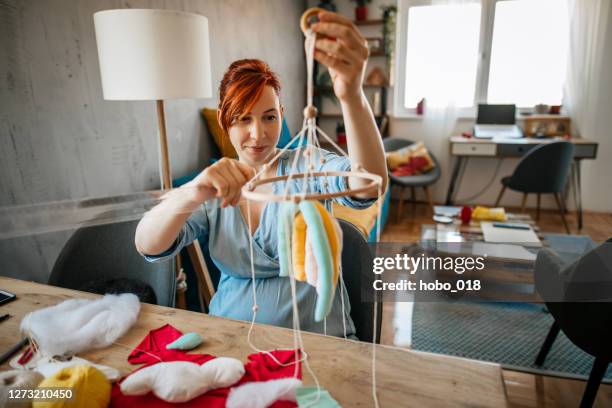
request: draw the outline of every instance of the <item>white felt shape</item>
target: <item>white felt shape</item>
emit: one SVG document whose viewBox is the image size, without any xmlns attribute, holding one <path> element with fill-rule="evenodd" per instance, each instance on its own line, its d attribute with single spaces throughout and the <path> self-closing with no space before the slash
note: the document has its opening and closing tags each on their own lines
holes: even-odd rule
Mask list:
<svg viewBox="0 0 612 408">
<path fill-rule="evenodd" d="M 302 385 L 301 380 L 292 377 L 260 382 L 250 382 L 231 389 L 226 404 L 226 408 L 265 408 L 271 405 L 276 401 L 280 400 L 296 402 L 296 389 Z"/>
<path fill-rule="evenodd" d="M 106 295 L 101 298 L 93 300 L 83 299 L 70 299 L 53 306 L 37 310 L 25 316 L 21 323 L 21 332 L 35 339 L 41 356 L 71 355 L 93 349 L 107 347 L 128 331 L 131 326 L 135 323 L 140 309 L 140 302 L 136 295 L 127 293 L 118 295 Z"/>
<path fill-rule="evenodd" d="M 173 403 L 186 402 L 202 394 L 214 389 L 228 387 L 238 382 L 245 372 L 242 362 L 234 358 L 218 357 L 201 365 L 191 362 L 181 361 L 157 363 L 137 371 L 126 378 L 121 384 L 121 392 L 125 395 L 144 395 L 150 392 L 164 401 Z"/>
</svg>

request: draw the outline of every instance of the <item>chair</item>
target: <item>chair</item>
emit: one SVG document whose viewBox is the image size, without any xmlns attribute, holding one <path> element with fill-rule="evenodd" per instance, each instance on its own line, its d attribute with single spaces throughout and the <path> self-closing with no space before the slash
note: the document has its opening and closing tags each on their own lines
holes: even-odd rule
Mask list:
<svg viewBox="0 0 612 408">
<path fill-rule="evenodd" d="M 396 221 L 399 222 L 402 210 L 404 199 L 404 194 L 405 188 L 410 188 L 413 203 L 415 199 L 415 188 L 422 187 L 426 195 L 430 207 L 433 207 L 433 201 L 429 187 L 437 181 L 441 175 L 441 167 L 436 157 L 430 151 L 430 155 L 436 166 L 427 173 L 411 176 L 395 176 L 389 172 L 389 178 L 391 182 L 391 187 L 395 186 L 399 186 L 400 190 L 399 197 L 399 202 Z M 413 141 L 407 139 L 390 137 L 383 139 L 383 145 L 386 152 L 390 152 L 398 150 L 414 143 Z"/>
<path fill-rule="evenodd" d="M 346 287 L 351 307 L 351 317 L 356 327 L 356 335 L 361 341 L 372 342 L 373 334 L 373 322 L 374 304 L 370 302 L 361 302 L 362 279 L 371 275 L 371 266 L 373 262 L 373 257 L 369 246 L 363 234 L 352 224 L 346 221 L 338 219 L 343 232 L 342 268 L 344 283 Z M 211 279 L 215 289 L 218 285 L 220 272 L 207 254 L 208 250 L 203 250 Z M 382 318 L 382 303 L 379 302 L 377 312 L 377 343 L 381 342 L 380 338 Z"/>
<path fill-rule="evenodd" d="M 612 268 L 612 238 L 607 242 L 591 250 L 566 268 L 561 257 L 549 248 L 543 248 L 538 254 L 535 266 L 535 287 L 555 320 L 547 336 L 535 361 L 536 365 L 540 366 L 544 364 L 546 357 L 560 330 L 577 346 L 595 358 L 580 406 L 584 408 L 592 406 L 602 379 L 612 358 Z"/>
<path fill-rule="evenodd" d="M 157 263 L 152 263 L 145 261 L 135 248 L 134 240 L 135 232 L 138 221 L 130 221 L 110 224 L 84 227 L 78 229 L 68 240 L 61 251 L 53 267 L 48 284 L 85 291 L 92 282 L 125 278 L 131 281 L 146 283 L 154 290 L 158 305 L 174 307 L 175 303 L 175 271 L 174 262 L 170 261 Z"/>
<path fill-rule="evenodd" d="M 523 193 L 521 212 L 524 212 L 525 204 L 529 193 L 537 193 L 537 201 L 536 220 L 539 220 L 540 212 L 540 194 L 553 194 L 559 210 L 566 231 L 569 235 L 570 230 L 565 217 L 564 203 L 560 194 L 564 189 L 574 153 L 574 144 L 561 141 L 540 145 L 529 151 L 520 161 L 512 175 L 501 178 L 502 188 L 496 201 L 495 206 L 499 205 L 506 188 Z"/>
<path fill-rule="evenodd" d="M 355 325 L 356 331 L 356 335 L 361 341 L 372 342 L 373 338 L 373 324 L 374 302 L 361 302 L 361 294 L 366 285 L 363 281 L 372 276 L 371 267 L 373 263 L 373 256 L 369 246 L 365 238 L 362 234 L 355 226 L 348 222 L 343 220 L 338 220 L 343 232 L 342 273 L 343 278 L 351 306 L 351 317 Z M 380 340 L 382 317 L 382 302 L 377 302 L 377 317 L 376 338 L 378 344 Z"/>
</svg>

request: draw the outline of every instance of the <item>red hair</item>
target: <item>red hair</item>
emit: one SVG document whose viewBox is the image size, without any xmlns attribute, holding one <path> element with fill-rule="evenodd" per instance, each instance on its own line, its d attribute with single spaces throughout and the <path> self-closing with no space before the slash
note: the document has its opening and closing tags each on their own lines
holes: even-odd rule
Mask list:
<svg viewBox="0 0 612 408">
<path fill-rule="evenodd" d="M 219 104 L 220 116 L 220 125 L 226 133 L 234 120 L 251 111 L 254 105 L 262 95 L 265 86 L 272 86 L 278 96 L 280 94 L 281 86 L 278 77 L 265 62 L 255 59 L 242 59 L 232 63 L 224 75 L 219 88 L 219 92 L 220 100 Z"/>
</svg>

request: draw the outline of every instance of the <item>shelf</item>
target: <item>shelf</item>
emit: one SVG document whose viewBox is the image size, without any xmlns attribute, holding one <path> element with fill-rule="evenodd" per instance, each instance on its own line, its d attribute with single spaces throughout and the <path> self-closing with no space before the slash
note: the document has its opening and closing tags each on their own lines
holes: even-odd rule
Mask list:
<svg viewBox="0 0 612 408">
<path fill-rule="evenodd" d="M 355 21 L 354 22 L 355 25 L 360 26 L 366 26 L 381 25 L 385 22 L 384 21 L 383 19 L 375 19 L 375 20 Z"/>
</svg>

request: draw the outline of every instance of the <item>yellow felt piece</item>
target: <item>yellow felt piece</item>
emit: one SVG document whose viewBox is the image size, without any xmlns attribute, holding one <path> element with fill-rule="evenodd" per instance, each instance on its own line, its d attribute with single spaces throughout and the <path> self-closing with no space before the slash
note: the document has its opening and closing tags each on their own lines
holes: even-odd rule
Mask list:
<svg viewBox="0 0 612 408">
<path fill-rule="evenodd" d="M 482 206 L 477 206 L 472 213 L 472 219 L 482 221 L 506 221 L 507 218 L 504 207 L 490 208 Z"/>
<path fill-rule="evenodd" d="M 330 245 L 333 260 L 334 270 L 333 277 L 334 289 L 338 280 L 340 265 L 340 257 L 341 253 L 340 248 L 341 242 L 333 222 L 336 222 L 325 208 L 320 202 L 316 202 L 315 206 L 322 218 L 324 226 Z"/>
<path fill-rule="evenodd" d="M 307 226 L 304 218 L 302 214 L 298 213 L 295 218 L 293 226 L 292 238 L 292 248 L 291 246 L 293 269 L 295 278 L 300 281 L 306 281 L 305 261 Z"/>
<path fill-rule="evenodd" d="M 32 403 L 33 408 L 61 408 L 65 407 L 84 408 L 103 408 L 108 406 L 110 402 L 111 392 L 111 384 L 102 372 L 90 365 L 79 365 L 75 366 L 63 368 L 52 376 L 47 378 L 40 383 L 38 387 L 53 387 L 68 388 L 72 389 L 73 397 L 71 400 L 61 399 L 50 401 L 36 401 Z"/>
</svg>

